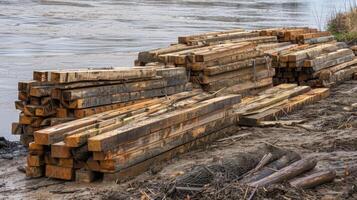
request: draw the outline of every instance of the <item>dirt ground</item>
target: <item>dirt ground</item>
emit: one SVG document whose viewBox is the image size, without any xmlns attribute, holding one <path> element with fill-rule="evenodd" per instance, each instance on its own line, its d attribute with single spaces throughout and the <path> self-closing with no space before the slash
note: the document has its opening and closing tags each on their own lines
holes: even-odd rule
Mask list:
<svg viewBox="0 0 357 200">
<path fill-rule="evenodd" d="M 357 170 L 357 111 L 350 106 L 357 101 L 357 81 L 349 81 L 332 89 L 330 97 L 312 105 L 305 106 L 303 110 L 296 111 L 282 119 L 307 119 L 304 123 L 292 126 L 281 126 L 258 128 L 243 127 L 234 135 L 218 141 L 205 147 L 192 151 L 170 161 L 154 167 L 149 171 L 127 182 L 122 183 L 108 182 L 98 182 L 87 184 L 60 181 L 46 178 L 34 179 L 26 179 L 22 168 L 25 164 L 25 158 L 22 154 L 18 154 L 11 158 L 7 157 L 0 159 L 0 199 L 126 199 L 139 199 L 143 196 L 147 199 L 170 199 L 164 195 L 175 177 L 189 170 L 194 166 L 205 165 L 224 157 L 243 151 L 247 151 L 260 144 L 267 143 L 298 152 L 304 157 L 309 156 L 315 156 L 319 160 L 317 168 L 335 168 L 338 176 L 335 181 L 310 190 L 300 190 L 288 187 L 284 184 L 257 190 L 252 199 L 357 199 L 357 173 L 353 173 Z M 190 196 L 189 199 L 248 199 L 252 191 L 236 182 L 221 182 L 217 181 L 207 187 L 202 193 Z"/>
</svg>

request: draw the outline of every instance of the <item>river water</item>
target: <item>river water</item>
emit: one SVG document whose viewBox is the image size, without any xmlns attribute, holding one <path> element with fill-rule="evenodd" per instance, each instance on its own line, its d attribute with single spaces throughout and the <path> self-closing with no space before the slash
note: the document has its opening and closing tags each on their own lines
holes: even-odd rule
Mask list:
<svg viewBox="0 0 357 200">
<path fill-rule="evenodd" d="M 269 27 L 294 26 L 311 26 L 323 29 L 323 25 L 332 12 L 339 10 L 344 10 L 347 4 L 344 0 L 219 0 L 134 0 L 128 1 L 114 0 L 0 0 L 0 122 L 0 135 L 13 140 L 19 139 L 10 134 L 11 122 L 18 120 L 18 113 L 14 107 L 14 101 L 17 97 L 17 81 L 31 79 L 33 70 L 46 69 L 56 69 L 90 67 L 131 66 L 138 52 L 143 50 L 166 46 L 171 43 L 176 41 L 177 36 L 208 31 L 228 29 L 240 27 L 250 29 Z"/>
</svg>

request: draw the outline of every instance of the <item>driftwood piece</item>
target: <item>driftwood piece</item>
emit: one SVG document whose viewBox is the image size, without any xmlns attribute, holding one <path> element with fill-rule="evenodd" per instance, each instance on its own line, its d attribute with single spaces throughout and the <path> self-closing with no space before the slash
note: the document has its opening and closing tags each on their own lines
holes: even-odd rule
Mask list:
<svg viewBox="0 0 357 200">
<path fill-rule="evenodd" d="M 324 183 L 330 182 L 333 181 L 336 176 L 336 172 L 333 170 L 326 170 L 318 172 L 312 174 L 305 177 L 298 178 L 291 181 L 288 183 L 294 187 L 306 189 L 315 187 Z"/>
<path fill-rule="evenodd" d="M 283 181 L 288 180 L 297 176 L 303 173 L 312 169 L 316 166 L 317 162 L 314 158 L 307 158 L 300 160 L 276 172 L 271 175 L 257 181 L 248 184 L 249 186 L 256 187 L 260 187 L 267 186 L 272 184 L 279 183 Z"/>
</svg>

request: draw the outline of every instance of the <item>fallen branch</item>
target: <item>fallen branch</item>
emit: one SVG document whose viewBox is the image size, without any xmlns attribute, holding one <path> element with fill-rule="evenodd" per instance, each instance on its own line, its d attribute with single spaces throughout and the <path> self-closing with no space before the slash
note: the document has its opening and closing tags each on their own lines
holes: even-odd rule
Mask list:
<svg viewBox="0 0 357 200">
<path fill-rule="evenodd" d="M 306 189 L 315 187 L 324 183 L 325 183 L 333 181 L 336 176 L 336 172 L 333 170 L 325 170 L 327 171 L 322 171 L 314 173 L 305 177 L 295 179 L 289 182 L 293 187 L 301 188 Z"/>
<path fill-rule="evenodd" d="M 267 186 L 273 184 L 282 182 L 288 180 L 297 176 L 303 173 L 312 169 L 316 166 L 317 162 L 315 159 L 311 158 L 307 158 L 300 160 L 276 172 L 271 175 L 257 181 L 248 184 L 249 186 L 254 187 L 260 187 Z"/>
</svg>

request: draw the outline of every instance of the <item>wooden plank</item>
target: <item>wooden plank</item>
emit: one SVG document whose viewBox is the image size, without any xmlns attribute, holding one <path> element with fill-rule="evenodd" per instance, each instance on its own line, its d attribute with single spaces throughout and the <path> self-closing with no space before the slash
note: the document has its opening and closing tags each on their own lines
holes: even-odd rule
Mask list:
<svg viewBox="0 0 357 200">
<path fill-rule="evenodd" d="M 325 43 L 335 41 L 335 37 L 331 35 L 332 36 L 327 36 L 323 37 L 313 38 L 304 40 L 304 43 L 307 44 L 312 44 Z"/>
<path fill-rule="evenodd" d="M 230 117 L 226 115 L 226 118 L 219 119 L 199 126 L 169 137 L 148 145 L 144 145 L 136 150 L 128 151 L 121 155 L 117 155 L 111 159 L 107 159 L 100 162 L 100 165 L 103 170 L 116 171 L 127 168 L 134 165 L 151 158 L 171 149 L 175 148 L 179 146 L 215 132 L 222 129 L 230 126 L 236 123 L 236 119 L 235 116 Z"/>
<path fill-rule="evenodd" d="M 188 44 L 189 41 L 194 40 L 200 39 L 204 39 L 212 37 L 215 37 L 219 35 L 226 35 L 230 33 L 235 33 L 244 32 L 244 29 L 243 29 L 237 28 L 239 29 L 231 29 L 233 30 L 211 32 L 199 34 L 186 36 L 179 36 L 178 39 L 178 43 L 183 44 Z"/>
<path fill-rule="evenodd" d="M 271 77 L 267 78 L 255 81 L 246 81 L 246 82 L 235 85 L 225 88 L 220 91 L 220 94 L 246 94 L 253 90 L 260 88 L 266 87 L 272 85 L 273 81 Z"/>
<path fill-rule="evenodd" d="M 74 130 L 76 130 L 86 126 L 92 125 L 96 123 L 100 120 L 110 119 L 111 118 L 131 111 L 143 108 L 143 107 L 156 104 L 163 101 L 158 99 L 151 100 L 136 104 L 126 107 L 115 110 L 97 114 L 84 118 L 76 120 L 72 122 L 61 124 L 51 127 L 37 131 L 34 134 L 35 138 L 35 142 L 39 144 L 48 145 L 64 140 L 64 134 Z"/>
<path fill-rule="evenodd" d="M 354 56 L 354 53 L 349 49 L 339 49 L 337 51 L 322 55 L 318 57 L 311 60 L 305 60 L 304 63 L 304 67 L 313 67 L 315 71 L 338 64 L 349 61 L 351 61 Z M 341 60 L 344 58 L 350 58 L 346 60 Z M 334 61 L 336 62 L 331 62 L 329 61 Z"/>
<path fill-rule="evenodd" d="M 152 158 L 146 160 L 142 162 L 128 168 L 119 171 L 114 173 L 104 173 L 103 181 L 111 181 L 118 180 L 122 181 L 130 179 L 150 169 L 152 166 L 164 161 L 172 159 L 178 155 L 182 154 L 199 147 L 203 145 L 206 145 L 215 140 L 223 136 L 229 136 L 237 131 L 238 127 L 232 125 L 232 126 L 222 129 L 214 133 L 205 136 L 170 150 Z"/>
<path fill-rule="evenodd" d="M 55 143 L 51 145 L 51 157 L 56 158 L 70 158 L 72 156 L 71 149 L 70 147 L 66 146 L 64 142 L 63 141 L 61 142 Z"/>
<path fill-rule="evenodd" d="M 160 79 L 135 82 L 131 82 L 122 84 L 114 85 L 107 85 L 92 87 L 82 88 L 62 91 L 62 98 L 67 101 L 91 97 L 111 95 L 115 94 L 132 92 L 136 92 L 144 90 L 150 90 L 184 84 L 188 81 L 186 75 L 182 76 L 178 76 L 171 78 Z"/>
<path fill-rule="evenodd" d="M 240 78 L 248 78 L 243 76 L 248 76 L 253 77 L 254 81 L 255 80 L 259 77 L 266 77 L 271 74 L 270 78 L 271 77 L 275 74 L 275 69 L 268 65 L 264 64 L 260 65 L 249 68 L 242 69 L 240 70 L 232 71 L 211 76 L 202 75 L 200 79 L 200 83 L 203 84 L 208 84 L 213 82 L 227 80 L 231 80 L 239 77 Z"/>
<path fill-rule="evenodd" d="M 12 135 L 20 135 L 24 132 L 23 130 L 23 126 L 25 126 L 16 122 L 14 122 L 12 123 L 12 127 L 11 131 Z"/>
<path fill-rule="evenodd" d="M 74 172 L 73 168 L 68 168 L 51 165 L 46 165 L 45 173 L 46 177 L 54 178 L 58 179 L 67 180 L 73 180 L 74 178 Z"/>
<path fill-rule="evenodd" d="M 230 107 L 235 104 L 240 102 L 240 95 L 229 95 L 227 96 L 214 98 L 198 103 L 195 107 L 182 110 L 177 110 L 172 112 L 166 113 L 158 117 L 148 118 L 150 119 L 128 126 L 124 126 L 118 129 L 116 133 L 106 133 L 93 137 L 88 140 L 88 149 L 91 151 L 105 151 L 116 148 L 117 146 L 126 141 L 135 139 L 143 136 L 149 133 L 154 132 L 159 130 L 184 121 L 212 112 L 216 110 L 224 109 Z"/>
<path fill-rule="evenodd" d="M 157 89 L 140 91 L 136 92 L 132 92 L 116 94 L 104 96 L 99 96 L 80 99 L 77 99 L 68 103 L 67 107 L 73 109 L 77 109 L 93 107 L 98 106 L 107 105 L 115 103 L 125 102 L 151 98 L 156 97 L 160 97 L 182 92 L 188 90 L 190 90 L 190 85 L 178 85 L 176 86 L 166 87 Z"/>
<path fill-rule="evenodd" d="M 88 81 L 109 80 L 130 80 L 135 79 L 150 78 L 156 76 L 156 69 L 142 69 L 120 68 L 113 68 L 111 69 L 96 69 L 65 71 L 51 72 L 51 82 L 62 83 L 77 82 L 84 81 Z"/>
<path fill-rule="evenodd" d="M 343 48 L 345 48 L 346 44 L 344 43 L 335 43 L 333 44 L 325 44 L 319 45 L 315 47 L 306 49 L 301 51 L 294 52 L 285 56 L 288 60 L 290 62 L 295 62 L 306 59 L 311 59 L 316 57 L 322 54 L 327 53 L 333 52 Z M 282 59 L 284 62 L 284 56 L 283 56 L 279 59 Z"/>
<path fill-rule="evenodd" d="M 209 114 L 192 119 L 173 125 L 169 127 L 152 133 L 131 141 L 126 142 L 114 149 L 106 152 L 93 152 L 93 160 L 104 160 L 111 159 L 116 156 L 131 152 L 132 151 L 136 151 L 142 148 L 151 144 L 159 143 L 163 141 L 164 139 L 190 133 L 194 130 L 205 130 L 208 125 L 216 124 L 220 119 L 228 118 L 228 116 L 232 116 L 232 110 L 223 111 L 225 110 L 221 110 Z M 229 122 L 234 123 L 232 120 Z"/>
<path fill-rule="evenodd" d="M 89 183 L 93 182 L 103 176 L 101 175 L 103 174 L 89 170 L 83 169 L 78 169 L 80 170 L 76 170 L 75 174 L 76 180 L 76 182 L 85 183 Z"/>
<path fill-rule="evenodd" d="M 78 119 L 90 116 L 96 114 L 101 113 L 112 110 L 119 109 L 117 108 L 122 108 L 127 106 L 132 105 L 143 102 L 148 101 L 153 99 L 143 99 L 141 100 L 126 102 L 124 102 L 113 104 L 101 106 L 94 107 L 90 108 L 78 109 L 74 110 L 74 117 Z"/>
<path fill-rule="evenodd" d="M 26 166 L 25 168 L 26 172 L 26 176 L 29 177 L 34 178 L 38 178 L 44 176 L 45 173 L 43 172 L 45 171 L 44 166 L 34 167 Z"/>
<path fill-rule="evenodd" d="M 264 121 L 275 120 L 276 118 L 299 109 L 303 106 L 307 104 L 310 104 L 318 101 L 329 96 L 330 92 L 328 88 L 318 88 L 310 91 L 304 94 L 289 99 L 288 103 L 285 104 L 275 108 L 272 108 L 263 112 L 246 116 L 242 116 L 239 121 L 240 126 L 241 125 L 248 126 L 258 126 L 261 121 Z"/>
<path fill-rule="evenodd" d="M 262 57 L 264 58 L 260 58 L 250 59 L 242 61 L 231 63 L 224 65 L 220 65 L 204 68 L 203 72 L 204 72 L 205 75 L 214 75 L 232 71 L 234 71 L 245 68 L 253 67 L 254 64 L 258 66 L 264 64 L 271 62 L 271 60 L 267 57 Z"/>
<path fill-rule="evenodd" d="M 331 75 L 350 66 L 355 65 L 357 65 L 357 58 L 354 58 L 352 61 L 346 62 L 329 68 L 321 70 L 322 71 L 316 72 L 314 73 L 314 77 L 319 77 L 321 79 L 329 79 Z"/>
<path fill-rule="evenodd" d="M 36 155 L 27 155 L 27 166 L 34 167 L 38 167 L 44 165 L 44 158 L 42 156 Z"/>
</svg>

